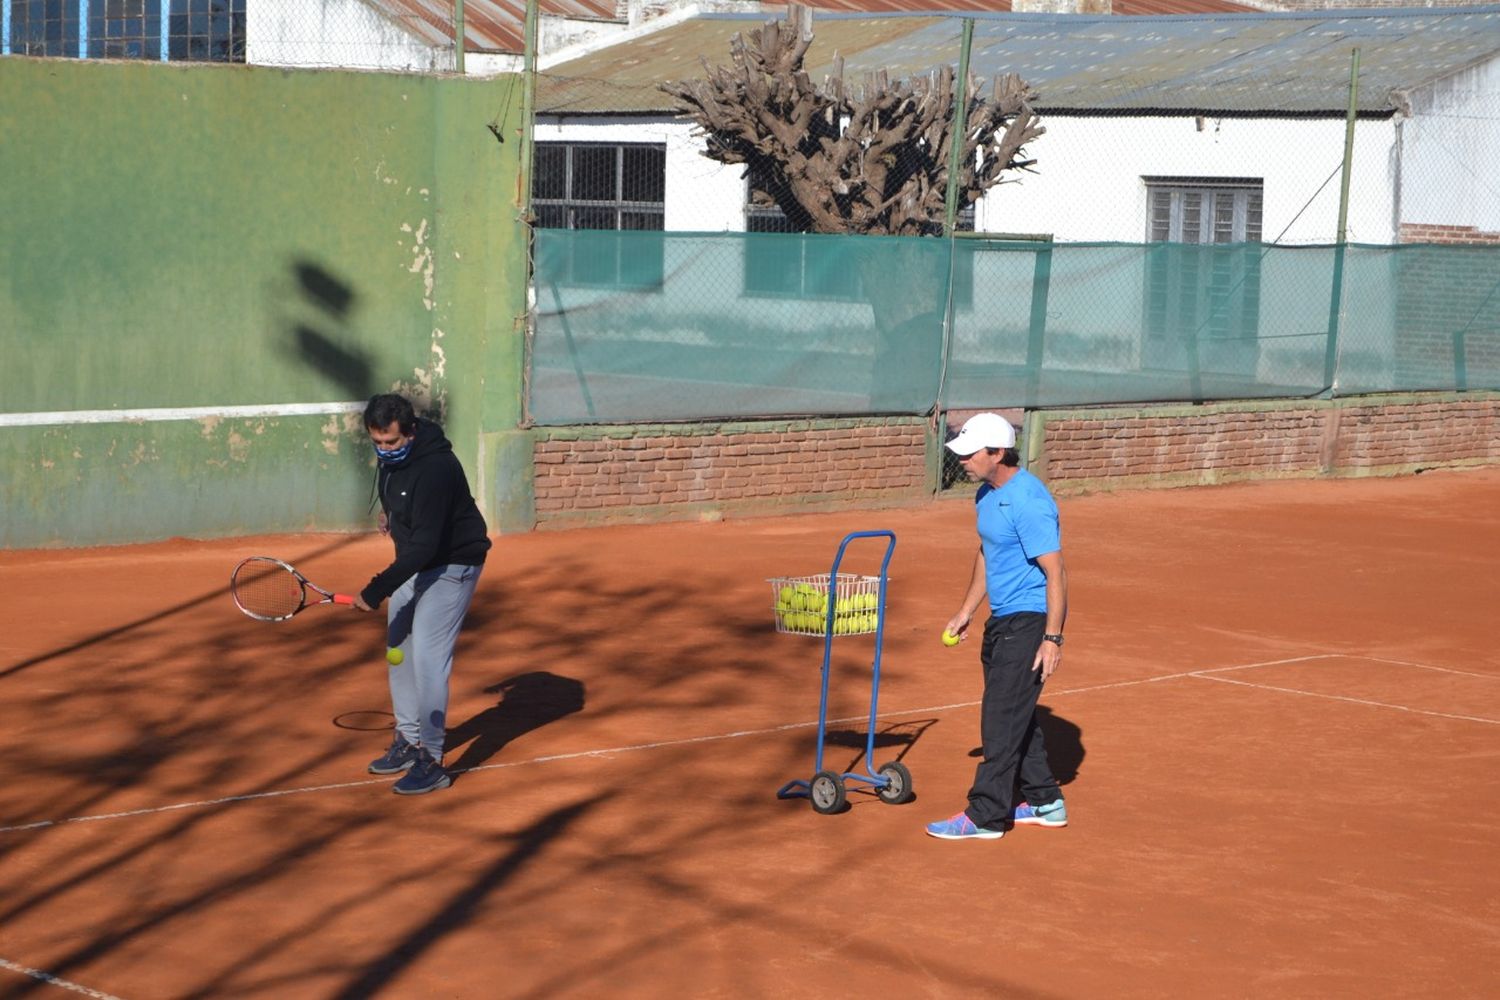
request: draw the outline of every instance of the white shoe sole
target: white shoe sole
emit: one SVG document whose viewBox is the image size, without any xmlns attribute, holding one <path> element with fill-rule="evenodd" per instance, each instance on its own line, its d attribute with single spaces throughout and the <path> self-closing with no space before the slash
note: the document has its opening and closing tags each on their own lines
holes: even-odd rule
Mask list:
<svg viewBox="0 0 1500 1000">
<path fill-rule="evenodd" d="M 952 834 L 935 832 L 931 830 L 926 830 L 928 835 L 938 839 L 949 840 L 1000 840 L 1004 835 L 1004 831 L 983 831 L 970 834 Z"/>
</svg>

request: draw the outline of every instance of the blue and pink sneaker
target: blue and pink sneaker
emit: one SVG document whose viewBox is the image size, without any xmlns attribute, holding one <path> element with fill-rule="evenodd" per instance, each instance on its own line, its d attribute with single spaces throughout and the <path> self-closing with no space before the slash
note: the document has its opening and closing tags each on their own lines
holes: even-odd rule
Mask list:
<svg viewBox="0 0 1500 1000">
<path fill-rule="evenodd" d="M 1054 802 L 1034 807 L 1024 802 L 1016 806 L 1012 821 L 1017 825 L 1031 825 L 1054 828 L 1066 827 L 1068 823 L 1066 808 L 1062 798 Z"/>
<path fill-rule="evenodd" d="M 976 826 L 966 813 L 962 811 L 947 819 L 928 824 L 926 828 L 927 834 L 936 838 L 950 840 L 973 839 L 1001 839 L 1004 835 L 1004 830 Z"/>
</svg>

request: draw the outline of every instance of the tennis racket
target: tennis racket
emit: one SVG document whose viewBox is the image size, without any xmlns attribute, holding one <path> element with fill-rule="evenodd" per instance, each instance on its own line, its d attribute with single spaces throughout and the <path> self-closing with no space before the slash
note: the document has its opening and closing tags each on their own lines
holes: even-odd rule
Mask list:
<svg viewBox="0 0 1500 1000">
<path fill-rule="evenodd" d="M 353 606 L 355 598 L 350 595 L 332 593 L 316 586 L 286 562 L 266 556 L 255 556 L 242 560 L 231 575 L 231 594 L 236 605 L 246 616 L 263 621 L 285 621 L 311 606 L 330 603 Z"/>
</svg>

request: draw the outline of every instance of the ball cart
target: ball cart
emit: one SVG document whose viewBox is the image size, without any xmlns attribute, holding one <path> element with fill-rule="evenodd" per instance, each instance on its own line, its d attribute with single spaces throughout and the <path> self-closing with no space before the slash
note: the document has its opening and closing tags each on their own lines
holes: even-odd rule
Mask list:
<svg viewBox="0 0 1500 1000">
<path fill-rule="evenodd" d="M 911 775 L 905 765 L 894 759 L 872 770 L 889 565 L 896 541 L 894 532 L 884 530 L 849 533 L 841 542 L 828 574 L 771 578 L 777 632 L 823 637 L 820 704 L 813 772 L 811 780 L 794 779 L 777 790 L 778 798 L 808 797 L 814 810 L 825 815 L 843 810 L 847 801 L 847 781 L 869 784 L 881 800 L 892 805 L 908 802 L 914 797 Z M 836 638 L 874 635 L 866 750 L 863 759 L 865 771 L 838 771 L 825 768 L 824 760 L 833 642 Z M 885 549 L 878 577 L 840 572 L 840 564 L 850 543 L 859 539 L 885 539 Z"/>
</svg>

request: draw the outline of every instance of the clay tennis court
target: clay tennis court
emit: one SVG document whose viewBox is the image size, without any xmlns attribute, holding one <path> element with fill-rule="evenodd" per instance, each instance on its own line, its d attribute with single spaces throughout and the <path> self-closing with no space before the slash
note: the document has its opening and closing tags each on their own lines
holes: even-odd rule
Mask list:
<svg viewBox="0 0 1500 1000">
<path fill-rule="evenodd" d="M 999 842 L 940 842 L 922 827 L 962 807 L 977 744 L 979 679 L 974 643 L 945 650 L 936 637 L 961 596 L 974 546 L 970 505 L 957 498 L 903 510 L 533 533 L 498 538 L 460 646 L 451 702 L 449 767 L 468 769 L 441 793 L 406 799 L 363 770 L 389 740 L 381 619 L 327 606 L 274 626 L 241 617 L 225 593 L 229 569 L 246 554 L 278 554 L 330 589 L 358 588 L 386 561 L 387 543 L 375 537 L 308 535 L 0 555 L 9 624 L 0 640 L 0 741 L 8 767 L 0 793 L 0 991 L 5 996 L 312 998 L 399 997 L 792 997 L 1473 996 L 1493 991 L 1500 950 L 1500 659 L 1494 645 L 1500 469 L 1374 480 L 1308 481 L 1074 497 L 1061 500 L 1072 603 L 1064 661 L 1043 698 L 1050 749 L 1073 817 L 1067 830 L 1017 828 Z M 849 811 L 827 817 L 774 791 L 812 773 L 821 640 L 774 634 L 767 577 L 825 572 L 845 533 L 894 530 L 876 756 L 909 766 L 918 801 L 894 807 L 853 789 Z M 835 642 L 833 716 L 830 767 L 851 767 L 863 751 L 872 639 Z M 870 572 L 880 549 L 854 544 L 843 568 Z"/>
</svg>

